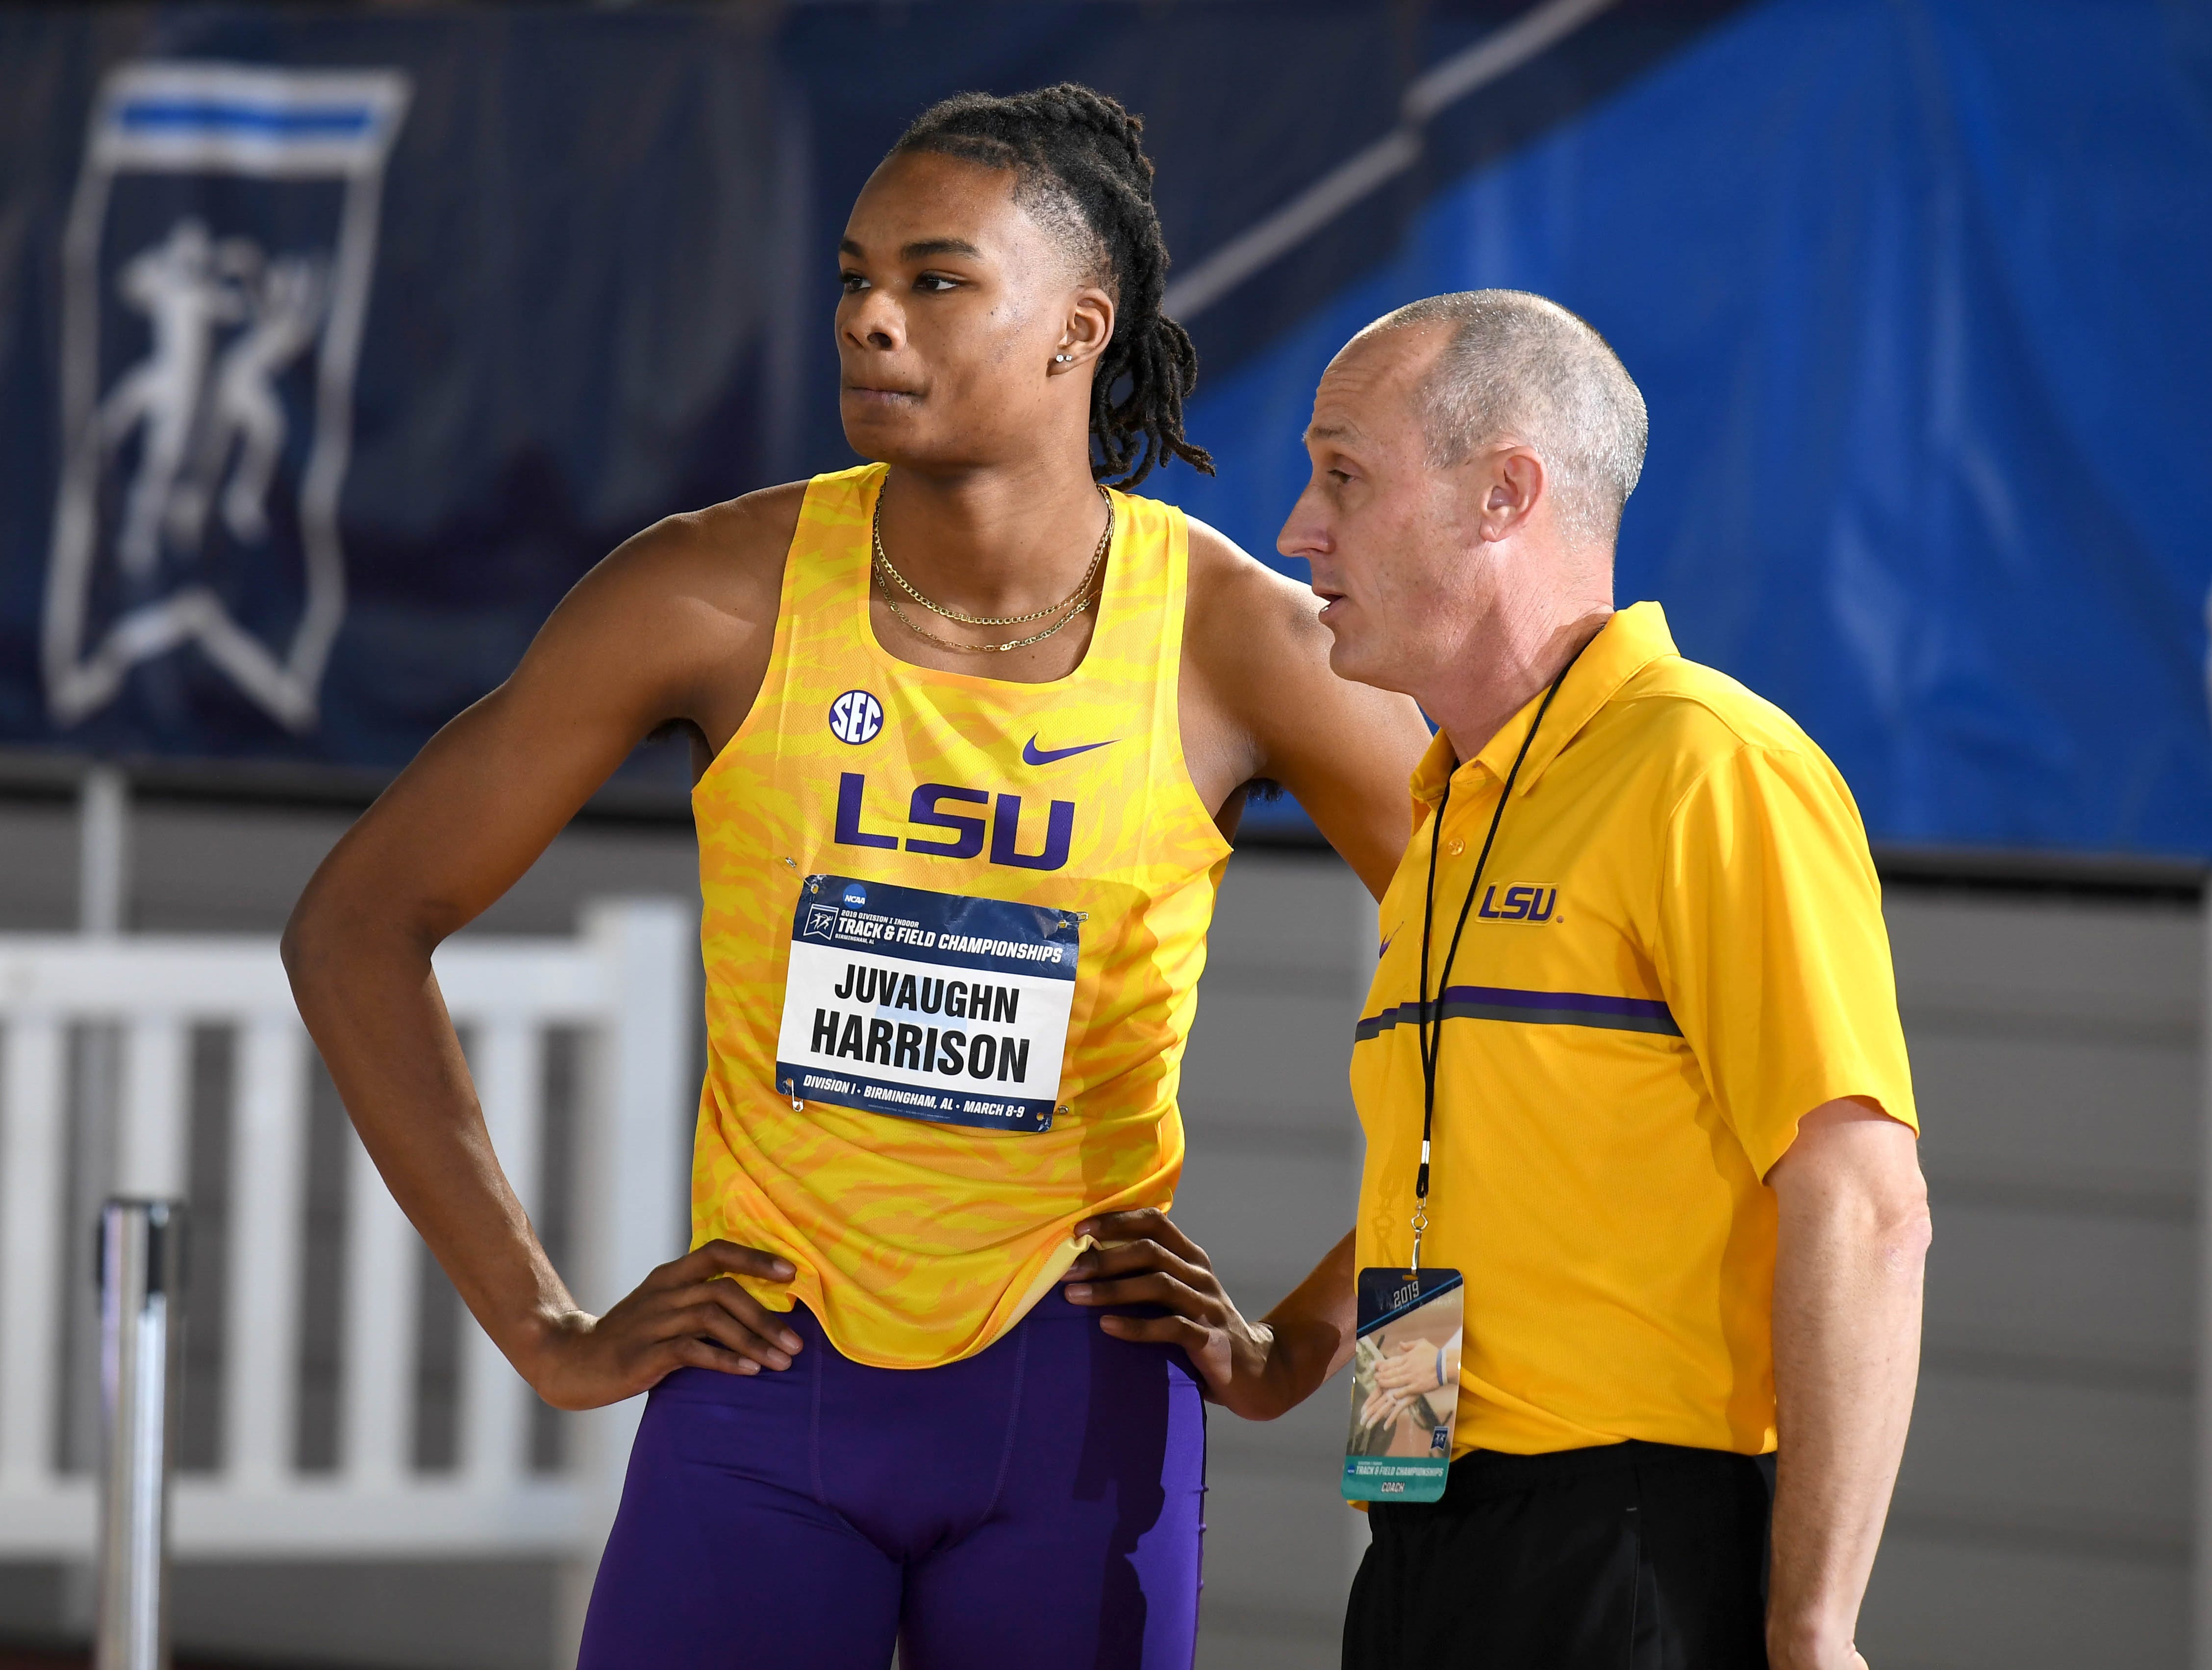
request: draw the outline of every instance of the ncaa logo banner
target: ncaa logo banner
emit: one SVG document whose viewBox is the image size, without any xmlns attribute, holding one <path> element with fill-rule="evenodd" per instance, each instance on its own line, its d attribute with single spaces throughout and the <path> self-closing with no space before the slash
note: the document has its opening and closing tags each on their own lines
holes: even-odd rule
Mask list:
<svg viewBox="0 0 2212 1670">
<path fill-rule="evenodd" d="M 50 717 L 66 729 L 117 700 L 133 669 L 194 645 L 247 702 L 290 733 L 314 728 L 324 671 L 345 610 L 346 580 L 337 510 L 349 452 L 354 375 L 373 276 L 383 170 L 408 104 L 408 79 L 396 71 L 307 71 L 187 61 L 128 64 L 101 86 L 65 233 L 61 399 L 64 450 L 41 629 L 42 674 Z"/>
</svg>

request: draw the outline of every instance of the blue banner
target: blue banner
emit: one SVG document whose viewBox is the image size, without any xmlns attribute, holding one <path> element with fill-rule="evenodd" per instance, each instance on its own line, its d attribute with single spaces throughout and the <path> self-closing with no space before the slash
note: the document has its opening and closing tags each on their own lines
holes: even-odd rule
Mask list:
<svg viewBox="0 0 2212 1670">
<path fill-rule="evenodd" d="M 949 91 L 1085 79 L 1146 112 L 1182 313 L 1205 367 L 1190 428 L 1221 463 L 1214 482 L 1170 468 L 1150 483 L 1264 556 L 1304 475 L 1297 438 L 1320 368 L 1352 329 L 1412 296 L 1492 283 L 1541 290 L 1589 317 L 1617 345 L 1651 405 L 1652 454 L 1622 535 L 1620 594 L 1664 601 L 1681 644 L 1796 714 L 1845 772 L 1879 841 L 2212 855 L 2212 732 L 2205 703 L 2212 385 L 2212 15 L 2202 0 L 1505 1 L 1419 9 L 1254 4 L 816 4 L 781 12 L 6 9 L 0 19 L 0 745 L 392 768 L 507 671 L 553 604 L 594 560 L 659 516 L 851 460 L 835 422 L 831 246 L 854 191 L 912 113 Z"/>
<path fill-rule="evenodd" d="M 801 122 L 781 106 L 775 58 L 753 32 L 693 17 L 457 13 L 430 17 L 194 6 L 154 13 L 12 9 L 0 17 L 0 409 L 11 444 L 0 451 L 0 740 L 112 754 L 291 760 L 391 768 L 507 673 L 551 607 L 593 561 L 651 520 L 804 470 L 775 405 L 795 376 L 795 255 L 808 215 Z"/>
<path fill-rule="evenodd" d="M 1877 841 L 2212 856 L 2212 724 L 2208 724 L 2206 617 L 2212 570 L 2212 9 L 2125 0 L 2080 3 L 1777 0 L 1739 14 L 1564 125 L 1437 190 L 1372 270 L 1199 396 L 1189 422 L 1222 460 L 1216 482 L 1167 477 L 1180 501 L 1254 550 L 1267 550 L 1306 474 L 1298 436 L 1320 370 L 1354 330 L 1406 300 L 1489 284 L 1540 291 L 1588 317 L 1618 349 L 1650 407 L 1650 454 L 1621 533 L 1619 596 L 1662 600 L 1683 653 L 1725 670 L 1795 715 L 1841 768 Z"/>
</svg>

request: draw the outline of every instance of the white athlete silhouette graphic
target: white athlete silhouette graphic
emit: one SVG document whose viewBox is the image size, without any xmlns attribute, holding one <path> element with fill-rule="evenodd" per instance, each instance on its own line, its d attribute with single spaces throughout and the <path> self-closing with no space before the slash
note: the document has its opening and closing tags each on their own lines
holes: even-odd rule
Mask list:
<svg viewBox="0 0 2212 1670">
<path fill-rule="evenodd" d="M 250 240 L 227 240 L 222 250 L 248 298 L 248 323 L 224 349 L 216 364 L 189 470 L 170 504 L 167 522 L 172 539 L 195 549 L 203 535 L 205 515 L 236 445 L 236 464 L 221 500 L 223 519 L 234 538 L 257 544 L 267 537 L 266 498 L 289 428 L 275 380 L 313 343 L 322 320 L 327 294 L 326 266 L 311 257 L 283 258 L 265 264 Z"/>
<path fill-rule="evenodd" d="M 204 223 L 189 217 L 177 222 L 166 240 L 126 262 L 118 280 L 120 295 L 149 318 L 154 343 L 145 359 L 127 372 L 101 406 L 102 439 L 111 452 L 143 425 L 141 457 L 127 499 L 117 551 L 125 572 L 139 578 L 154 573 L 163 538 L 187 552 L 200 549 L 209 510 L 220 489 L 223 520 L 234 538 L 258 544 L 268 536 L 266 499 L 289 427 L 275 380 L 313 343 L 323 318 L 328 288 L 324 263 L 299 256 L 268 261 L 251 239 L 228 239 L 213 245 Z M 216 355 L 219 330 L 244 325 Z"/>
<path fill-rule="evenodd" d="M 125 572 L 140 579 L 152 574 L 157 563 L 162 522 L 186 457 L 217 325 L 242 319 L 245 301 L 235 287 L 216 275 L 211 241 L 205 224 L 189 216 L 175 224 L 165 242 L 133 257 L 120 271 L 117 288 L 124 298 L 149 318 L 154 342 L 145 359 L 128 371 L 100 406 L 100 426 L 104 446 L 111 452 L 143 424 L 142 447 L 137 471 L 128 495 L 118 550 Z"/>
<path fill-rule="evenodd" d="M 384 165 L 409 102 L 408 77 L 394 70 L 281 69 L 222 61 L 124 63 L 103 76 L 64 240 L 59 419 L 63 440 L 39 645 L 48 712 L 57 727 L 73 727 L 126 695 L 134 667 L 186 651 L 283 729 L 304 735 L 319 724 L 319 689 L 345 616 L 347 591 L 339 505 L 352 445 L 352 389 L 374 276 Z M 149 237 L 138 214 L 148 184 L 179 209 Z M 211 195 L 190 191 L 194 179 L 215 183 Z"/>
</svg>

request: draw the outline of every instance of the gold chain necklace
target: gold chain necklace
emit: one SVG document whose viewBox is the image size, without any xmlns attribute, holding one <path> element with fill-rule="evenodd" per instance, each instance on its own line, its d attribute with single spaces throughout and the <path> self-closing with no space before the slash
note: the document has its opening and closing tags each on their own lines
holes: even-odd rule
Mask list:
<svg viewBox="0 0 2212 1670">
<path fill-rule="evenodd" d="M 1096 600 L 1095 596 L 1079 599 L 1066 616 L 1038 633 L 1011 641 L 989 644 L 969 644 L 955 641 L 930 632 L 911 619 L 886 590 L 885 601 L 895 618 L 915 635 L 933 645 L 949 651 L 968 653 L 1003 653 L 1039 643 L 1057 634 L 1089 609 Z"/>
<path fill-rule="evenodd" d="M 1022 624 L 1065 612 L 1062 617 L 1039 633 L 996 644 L 974 645 L 951 641 L 924 629 L 902 610 L 888 582 L 884 586 L 885 601 L 895 618 L 912 634 L 935 646 L 957 653 L 1002 653 L 1038 643 L 1059 632 L 1098 601 L 1094 585 L 1110 547 L 1116 519 L 1111 498 L 1102 487 L 1099 491 L 1108 510 L 1107 522 L 1087 570 L 1073 592 L 1056 603 L 1024 614 L 1001 617 L 979 616 L 935 603 L 914 586 L 890 562 L 880 538 L 881 494 L 878 499 L 872 519 L 872 554 L 875 568 L 915 601 L 944 618 L 969 625 L 998 626 Z"/>
</svg>

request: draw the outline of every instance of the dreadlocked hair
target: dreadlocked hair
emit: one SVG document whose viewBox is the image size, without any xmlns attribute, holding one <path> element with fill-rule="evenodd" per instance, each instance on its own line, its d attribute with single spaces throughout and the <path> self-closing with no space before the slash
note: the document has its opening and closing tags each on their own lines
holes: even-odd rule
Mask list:
<svg viewBox="0 0 2212 1670">
<path fill-rule="evenodd" d="M 1118 308 L 1115 331 L 1096 366 L 1090 422 L 1095 477 L 1127 489 L 1143 482 L 1157 465 L 1175 457 L 1206 474 L 1214 473 L 1210 453 L 1184 438 L 1182 405 L 1196 382 L 1197 357 L 1187 331 L 1161 312 L 1169 258 L 1152 197 L 1153 166 L 1141 147 L 1142 119 L 1112 98 L 1077 83 L 1066 83 L 1007 97 L 967 92 L 923 112 L 893 148 L 890 155 L 924 152 L 948 155 L 1017 174 L 1016 199 L 1109 284 Z"/>
</svg>

